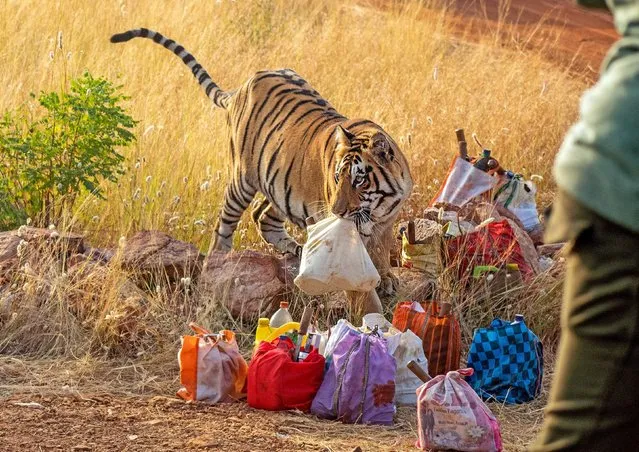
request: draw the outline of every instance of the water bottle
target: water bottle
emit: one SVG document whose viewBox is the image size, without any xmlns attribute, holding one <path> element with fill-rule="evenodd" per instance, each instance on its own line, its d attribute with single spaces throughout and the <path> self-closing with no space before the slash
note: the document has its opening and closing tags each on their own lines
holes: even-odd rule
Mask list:
<svg viewBox="0 0 639 452">
<path fill-rule="evenodd" d="M 474 165 L 474 167 L 483 171 L 486 172 L 489 170 L 489 162 L 491 154 L 491 150 L 489 149 L 484 149 L 483 152 L 482 158 L 476 161 Z"/>
<path fill-rule="evenodd" d="M 276 329 L 285 324 L 293 321 L 293 320 L 288 310 L 288 302 L 282 301 L 280 303 L 280 307 L 273 315 L 270 319 L 270 326 L 272 329 Z"/>
</svg>

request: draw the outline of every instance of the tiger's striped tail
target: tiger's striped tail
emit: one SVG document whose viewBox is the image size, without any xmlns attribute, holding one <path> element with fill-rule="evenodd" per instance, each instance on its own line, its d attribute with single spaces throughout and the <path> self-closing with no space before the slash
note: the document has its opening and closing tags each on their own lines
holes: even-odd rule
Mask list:
<svg viewBox="0 0 639 452">
<path fill-rule="evenodd" d="M 207 71 L 200 65 L 192 54 L 174 41 L 165 37 L 161 33 L 143 28 L 129 30 L 123 33 L 114 34 L 109 40 L 113 43 L 117 43 L 126 42 L 136 37 L 148 38 L 170 50 L 182 60 L 191 70 L 194 76 L 207 95 L 217 107 L 226 108 L 231 94 L 224 91 L 213 81 Z"/>
</svg>

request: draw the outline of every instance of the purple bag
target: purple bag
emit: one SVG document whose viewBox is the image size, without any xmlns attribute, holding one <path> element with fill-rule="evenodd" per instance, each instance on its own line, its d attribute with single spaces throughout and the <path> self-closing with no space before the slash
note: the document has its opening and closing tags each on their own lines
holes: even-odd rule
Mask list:
<svg viewBox="0 0 639 452">
<path fill-rule="evenodd" d="M 312 403 L 311 412 L 321 418 L 340 420 L 345 423 L 355 423 L 392 425 L 395 412 L 395 405 L 394 401 L 396 365 L 394 358 L 387 352 L 387 347 L 384 339 L 378 336 L 377 331 L 366 335 L 350 329 L 338 343 L 333 353 L 331 364 L 326 372 L 321 386 Z"/>
</svg>

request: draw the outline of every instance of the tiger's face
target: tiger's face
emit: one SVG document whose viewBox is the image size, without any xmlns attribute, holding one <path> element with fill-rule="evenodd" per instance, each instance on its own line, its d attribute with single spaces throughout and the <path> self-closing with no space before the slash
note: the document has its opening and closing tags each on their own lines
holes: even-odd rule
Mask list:
<svg viewBox="0 0 639 452">
<path fill-rule="evenodd" d="M 361 236 L 365 239 L 371 236 L 377 224 L 385 225 L 395 220 L 403 202 L 410 194 L 413 184 L 406 160 L 394 141 L 379 129 L 370 129 L 353 134 L 338 125 L 335 130 L 336 158 L 334 177 L 336 188 L 331 204 L 331 210 L 334 215 L 355 221 Z"/>
</svg>

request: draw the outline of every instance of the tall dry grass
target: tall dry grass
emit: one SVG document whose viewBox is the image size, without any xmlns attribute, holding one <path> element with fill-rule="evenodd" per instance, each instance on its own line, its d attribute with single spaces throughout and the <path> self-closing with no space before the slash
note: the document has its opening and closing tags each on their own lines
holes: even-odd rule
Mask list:
<svg viewBox="0 0 639 452">
<path fill-rule="evenodd" d="M 0 55 L 0 111 L 31 103 L 28 93 L 56 89 L 85 70 L 117 80 L 131 97 L 129 105 L 134 117 L 139 120 L 137 144 L 127 152 L 127 172 L 118 185 L 105 185 L 106 201 L 87 196 L 76 210 L 71 228 L 87 232 L 94 245 L 113 244 L 121 236 L 142 228 L 163 230 L 207 250 L 227 175 L 227 145 L 224 113 L 213 109 L 186 68 L 178 59 L 149 40 L 137 40 L 117 47 L 107 41 L 112 33 L 142 26 L 155 29 L 180 42 L 197 57 L 221 87 L 233 90 L 259 69 L 287 67 L 297 70 L 345 115 L 376 120 L 400 142 L 410 162 L 416 185 L 409 211 L 418 209 L 433 196 L 455 151 L 454 128 L 463 127 L 477 134 L 508 168 L 545 177 L 540 187 L 540 203 L 546 205 L 553 191 L 549 168 L 564 132 L 575 117 L 578 97 L 586 83 L 544 60 L 544 51 L 552 51 L 553 39 L 548 37 L 547 48 L 535 52 L 525 51 L 526 37 L 509 38 L 506 24 L 480 34 L 473 28 L 472 42 L 452 35 L 446 8 L 429 0 L 379 4 L 350 1 L 273 0 L 200 2 L 106 1 L 61 0 L 57 1 L 6 0 L 2 3 L 0 37 L 5 49 Z M 256 241 L 255 229 L 245 221 L 236 237 L 236 246 L 246 246 Z"/>
</svg>

